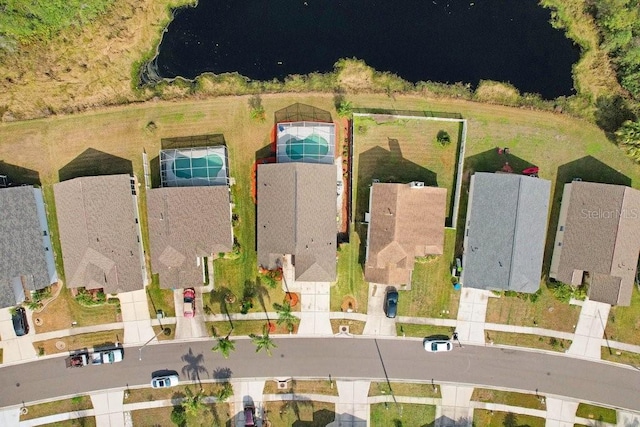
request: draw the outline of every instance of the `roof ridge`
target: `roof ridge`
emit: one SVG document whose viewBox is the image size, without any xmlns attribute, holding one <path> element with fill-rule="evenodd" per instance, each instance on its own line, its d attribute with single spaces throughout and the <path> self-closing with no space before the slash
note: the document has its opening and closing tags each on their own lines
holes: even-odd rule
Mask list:
<svg viewBox="0 0 640 427">
<path fill-rule="evenodd" d="M 509 273 L 507 286 L 507 290 L 511 290 L 512 281 L 513 277 L 514 269 L 512 264 L 514 257 L 514 253 L 516 248 L 517 232 L 518 221 L 519 213 L 519 209 L 521 198 L 523 197 L 522 186 L 523 181 L 522 177 L 518 177 L 518 196 L 516 199 L 515 213 L 513 226 L 514 230 L 512 241 L 511 256 L 510 255 Z"/>
</svg>

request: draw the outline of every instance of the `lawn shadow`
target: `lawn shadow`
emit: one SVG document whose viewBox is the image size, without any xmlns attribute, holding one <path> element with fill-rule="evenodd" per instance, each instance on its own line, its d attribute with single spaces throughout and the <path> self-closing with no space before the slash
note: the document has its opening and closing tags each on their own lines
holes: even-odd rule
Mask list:
<svg viewBox="0 0 640 427">
<path fill-rule="evenodd" d="M 388 137 L 388 149 L 381 146 L 374 147 L 360 154 L 358 159 L 358 186 L 356 190 L 356 201 L 354 221 L 361 241 L 359 261 L 363 265 L 366 245 L 366 228 L 363 224 L 365 213 L 369 211 L 369 198 L 370 188 L 373 182 L 392 183 L 408 183 L 414 181 L 421 181 L 427 186 L 438 186 L 437 175 L 436 173 L 404 157 L 398 139 Z"/>
<path fill-rule="evenodd" d="M 159 156 L 156 156 L 150 160 L 149 167 L 150 174 L 151 188 L 158 188 L 161 186 L 160 165 L 160 160 Z"/>
<path fill-rule="evenodd" d="M 291 427 L 308 427 L 323 426 L 331 424 L 336 418 L 336 413 L 327 409 L 321 409 L 323 410 L 314 411 L 312 415 L 313 415 L 313 421 L 308 421 L 298 420 L 293 423 Z M 366 421 L 357 417 L 344 413 L 346 414 L 342 414 L 342 419 L 349 419 L 353 420 L 351 425 L 363 425 Z"/>
<path fill-rule="evenodd" d="M 630 178 L 597 159 L 591 156 L 586 156 L 565 164 L 558 167 L 552 195 L 551 210 L 547 235 L 543 267 L 543 277 L 548 279 L 548 277 L 559 218 L 561 204 L 564 185 L 571 182 L 577 178 L 587 182 L 622 185 L 630 187 L 632 182 Z"/>
<path fill-rule="evenodd" d="M 212 378 L 218 380 L 227 380 L 231 379 L 233 372 L 230 368 L 226 367 L 218 367 L 212 371 Z"/>
<path fill-rule="evenodd" d="M 39 172 L 16 165 L 10 164 L 0 160 L 0 175 L 6 176 L 6 182 L 0 183 L 4 186 L 15 186 L 26 185 L 41 186 L 41 180 L 40 182 Z"/>
<path fill-rule="evenodd" d="M 97 150 L 93 148 L 88 148 L 78 156 L 66 165 L 59 169 L 59 182 L 85 176 L 95 176 L 123 174 L 133 175 L 133 169 L 132 161 Z"/>
<path fill-rule="evenodd" d="M 463 426 L 476 425 L 472 423 L 472 419 L 465 417 L 461 417 L 457 420 L 452 419 L 444 415 L 438 418 L 432 422 L 423 425 L 420 427 L 425 427 L 448 426 Z"/>
</svg>

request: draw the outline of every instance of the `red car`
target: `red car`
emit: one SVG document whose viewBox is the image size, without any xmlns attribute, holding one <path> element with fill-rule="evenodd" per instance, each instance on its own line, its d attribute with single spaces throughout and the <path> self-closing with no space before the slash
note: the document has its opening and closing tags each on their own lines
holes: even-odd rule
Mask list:
<svg viewBox="0 0 640 427">
<path fill-rule="evenodd" d="M 183 297 L 184 307 L 183 311 L 184 317 L 190 318 L 194 316 L 195 312 L 195 300 L 196 296 L 194 288 L 186 288 L 183 292 Z"/>
</svg>

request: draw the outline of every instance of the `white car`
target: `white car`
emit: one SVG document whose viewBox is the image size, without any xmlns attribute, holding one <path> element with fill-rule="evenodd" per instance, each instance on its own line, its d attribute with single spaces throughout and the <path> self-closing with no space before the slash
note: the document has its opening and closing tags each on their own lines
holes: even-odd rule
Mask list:
<svg viewBox="0 0 640 427">
<path fill-rule="evenodd" d="M 453 345 L 452 341 L 448 340 L 431 340 L 425 337 L 423 344 L 425 351 L 430 352 L 445 352 L 453 350 Z"/>
<path fill-rule="evenodd" d="M 176 386 L 179 382 L 178 375 L 166 375 L 164 376 L 160 376 L 152 378 L 151 384 L 152 388 L 164 388 Z"/>
</svg>

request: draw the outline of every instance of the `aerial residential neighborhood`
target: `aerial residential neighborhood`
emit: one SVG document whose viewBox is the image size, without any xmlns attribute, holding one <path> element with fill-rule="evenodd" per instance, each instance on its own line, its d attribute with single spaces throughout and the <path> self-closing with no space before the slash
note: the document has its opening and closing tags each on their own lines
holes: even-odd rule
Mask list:
<svg viewBox="0 0 640 427">
<path fill-rule="evenodd" d="M 640 427 L 640 9 L 634 0 L 334 2 L 277 0 L 250 3 L 227 0 L 10 0 L 0 5 L 0 427 L 54 426 L 59 427 Z"/>
</svg>

